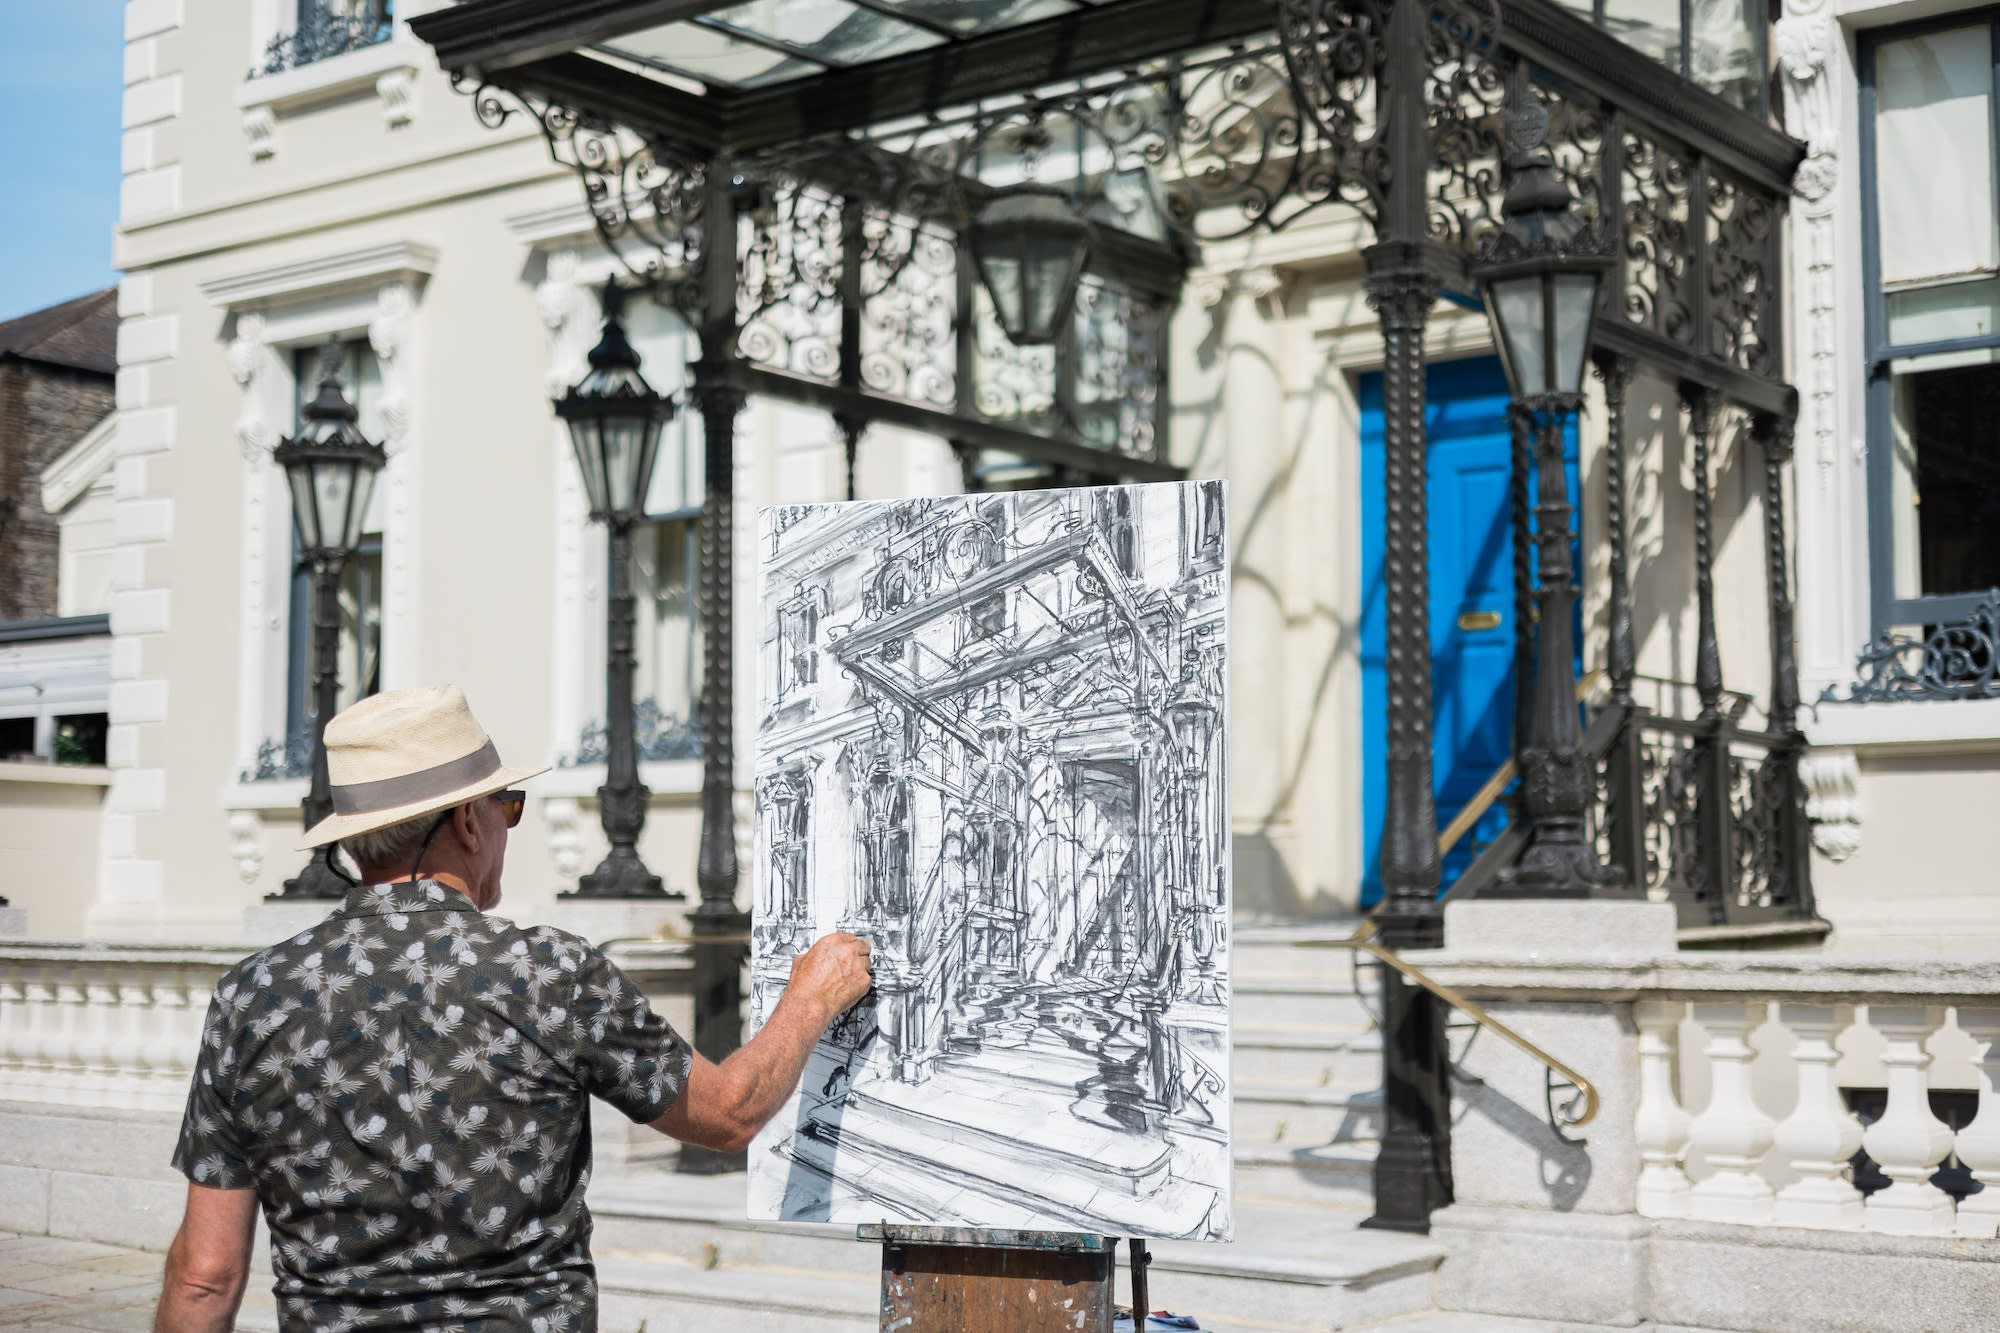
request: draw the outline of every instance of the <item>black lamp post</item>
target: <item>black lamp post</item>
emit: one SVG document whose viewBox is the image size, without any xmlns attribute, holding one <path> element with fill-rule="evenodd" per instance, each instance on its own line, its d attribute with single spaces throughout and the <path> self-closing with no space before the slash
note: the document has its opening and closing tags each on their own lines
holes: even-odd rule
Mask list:
<svg viewBox="0 0 2000 1333">
<path fill-rule="evenodd" d="M 1507 119 L 1511 182 L 1502 203 L 1504 225 L 1483 243 L 1474 266 L 1517 408 L 1530 417 L 1536 430 L 1536 642 L 1529 714 L 1519 734 L 1522 804 L 1530 838 L 1520 860 L 1499 875 L 1489 893 L 1499 896 L 1582 897 L 1603 892 L 1618 876 L 1601 864 L 1586 830 L 1586 815 L 1594 784 L 1593 762 L 1583 753 L 1577 703 L 1572 622 L 1577 596 L 1571 557 L 1573 512 L 1568 494 L 1563 455 L 1564 422 L 1580 406 L 1582 378 L 1600 286 L 1613 260 L 1600 234 L 1571 211 L 1571 194 L 1542 145 L 1549 117 L 1525 80 L 1525 64 L 1517 75 Z"/>
<path fill-rule="evenodd" d="M 302 410 L 303 424 L 297 436 L 283 438 L 272 455 L 285 472 L 291 494 L 301 559 L 311 564 L 314 641 L 313 751 L 310 788 L 302 803 L 302 821 L 308 829 L 333 813 L 323 731 L 337 707 L 340 616 L 338 600 L 342 570 L 357 549 L 377 474 L 387 461 L 383 447 L 366 439 L 357 427 L 358 412 L 342 391 L 338 375 L 342 351 L 339 339 L 330 337 L 323 352 L 318 393 Z M 332 866 L 333 846 L 317 848 L 305 868 L 272 900 L 341 898 L 351 883 Z"/>
<path fill-rule="evenodd" d="M 613 899 L 682 897 L 664 890 L 661 880 L 644 865 L 635 846 L 645 824 L 650 793 L 638 778 L 638 747 L 634 727 L 635 599 L 631 583 L 631 527 L 643 519 L 662 432 L 674 412 L 671 400 L 655 393 L 639 371 L 640 359 L 619 322 L 624 294 L 614 278 L 606 284 L 603 299 L 604 328 L 600 342 L 588 353 L 589 373 L 554 406 L 569 431 L 588 499 L 591 519 L 605 523 L 609 534 L 606 697 L 607 727 L 606 783 L 598 790 L 601 824 L 611 845 L 605 860 L 565 897 Z"/>
<path fill-rule="evenodd" d="M 1058 188 L 1027 183 L 996 195 L 983 205 L 966 228 L 966 242 L 1007 337 L 1018 346 L 1051 346 L 1067 331 L 1090 246 L 1090 226 Z"/>
</svg>

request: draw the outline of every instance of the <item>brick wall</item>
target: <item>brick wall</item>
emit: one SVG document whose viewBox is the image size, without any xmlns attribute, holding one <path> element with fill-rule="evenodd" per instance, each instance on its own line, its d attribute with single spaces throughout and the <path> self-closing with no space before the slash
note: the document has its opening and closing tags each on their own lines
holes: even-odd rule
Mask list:
<svg viewBox="0 0 2000 1333">
<path fill-rule="evenodd" d="M 39 472 L 74 444 L 114 406 L 112 377 L 34 361 L 0 358 L 0 505 L 12 500 L 12 512 L 0 533 L 0 621 L 56 615 L 58 602 L 59 534 L 57 518 L 42 507 Z"/>
</svg>

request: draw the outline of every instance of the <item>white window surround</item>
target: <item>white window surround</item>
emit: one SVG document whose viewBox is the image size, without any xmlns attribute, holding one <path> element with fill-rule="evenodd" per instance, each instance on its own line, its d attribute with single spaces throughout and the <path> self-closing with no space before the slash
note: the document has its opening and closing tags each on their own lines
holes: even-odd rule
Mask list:
<svg viewBox="0 0 2000 1333">
<path fill-rule="evenodd" d="M 1848 747 L 1863 750 L 1939 751 L 1961 749 L 1991 750 L 2000 744 L 2000 700 L 1916 701 L 1859 703 L 1824 703 L 1807 712 L 1802 728 L 1813 746 Z"/>
<path fill-rule="evenodd" d="M 399 15 L 391 39 L 273 74 L 246 78 L 235 97 L 253 159 L 270 157 L 275 151 L 277 118 L 299 109 L 372 91 L 380 99 L 385 125 L 392 128 L 408 124 L 413 117 L 416 77 L 431 59 L 429 48 L 410 32 L 406 16 Z M 289 7 L 283 0 L 255 0 L 252 9 L 250 69 L 261 68 L 270 42 L 287 31 L 283 18 Z"/>
<path fill-rule="evenodd" d="M 549 763 L 556 763 L 573 751 L 584 728 L 601 712 L 606 606 L 603 574 L 608 556 L 603 528 L 588 521 L 587 504 L 571 444 L 561 424 L 551 416 L 550 434 L 555 507 L 556 563 Z M 546 389 L 553 400 L 583 377 L 587 355 L 600 330 L 600 308 L 596 289 L 620 270 L 610 255 L 574 228 L 587 214 L 553 230 L 556 245 L 545 252 L 545 275 L 535 294 L 550 339 Z M 591 798 L 605 779 L 602 764 L 564 766 L 535 783 L 535 794 L 545 799 Z M 642 764 L 642 779 L 658 798 L 699 792 L 701 765 L 694 760 Z M 544 218 L 540 212 L 510 220 L 518 234 L 532 241 Z"/>
<path fill-rule="evenodd" d="M 381 366 L 387 464 L 381 481 L 384 509 L 384 686 L 391 689 L 414 680 L 410 632 L 415 620 L 414 468 L 408 452 L 415 424 L 408 387 L 414 382 L 413 313 L 423 283 L 437 263 L 434 248 L 402 241 L 226 275 L 200 284 L 204 296 L 233 315 L 226 359 L 242 393 L 235 426 L 243 458 L 241 607 L 236 755 L 221 796 L 225 810 L 273 809 L 299 801 L 304 785 L 296 781 L 244 784 L 237 775 L 253 769 L 259 744 L 285 735 L 290 568 L 290 494 L 269 453 L 291 421 L 294 396 L 292 350 L 334 337 L 367 337 Z"/>
</svg>

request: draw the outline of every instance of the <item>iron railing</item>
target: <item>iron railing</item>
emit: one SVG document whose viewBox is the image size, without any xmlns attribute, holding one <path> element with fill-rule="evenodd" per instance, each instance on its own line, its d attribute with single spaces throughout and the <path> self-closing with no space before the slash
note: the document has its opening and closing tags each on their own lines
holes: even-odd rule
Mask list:
<svg viewBox="0 0 2000 1333">
<path fill-rule="evenodd" d="M 303 0 L 298 7 L 296 27 L 271 39 L 266 48 L 262 65 L 251 71 L 251 78 L 273 75 L 388 41 L 394 33 L 393 0 L 333 0 Z"/>
</svg>

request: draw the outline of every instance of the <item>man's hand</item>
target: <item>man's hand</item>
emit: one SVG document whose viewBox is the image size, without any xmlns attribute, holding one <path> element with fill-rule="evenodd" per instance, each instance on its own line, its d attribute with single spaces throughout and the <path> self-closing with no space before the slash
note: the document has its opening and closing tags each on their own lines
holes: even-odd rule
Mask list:
<svg viewBox="0 0 2000 1333">
<path fill-rule="evenodd" d="M 651 1124 L 656 1130 L 671 1137 L 728 1152 L 742 1151 L 792 1094 L 813 1048 L 832 1020 L 864 996 L 871 985 L 868 942 L 843 932 L 827 935 L 793 962 L 788 987 L 758 1035 L 718 1065 L 694 1052 L 686 1086 L 673 1105 Z"/>
<path fill-rule="evenodd" d="M 825 1012 L 822 1027 L 864 997 L 872 984 L 870 944 L 848 932 L 836 932 L 820 938 L 808 951 L 793 959 L 786 996 L 820 1002 Z"/>
</svg>

